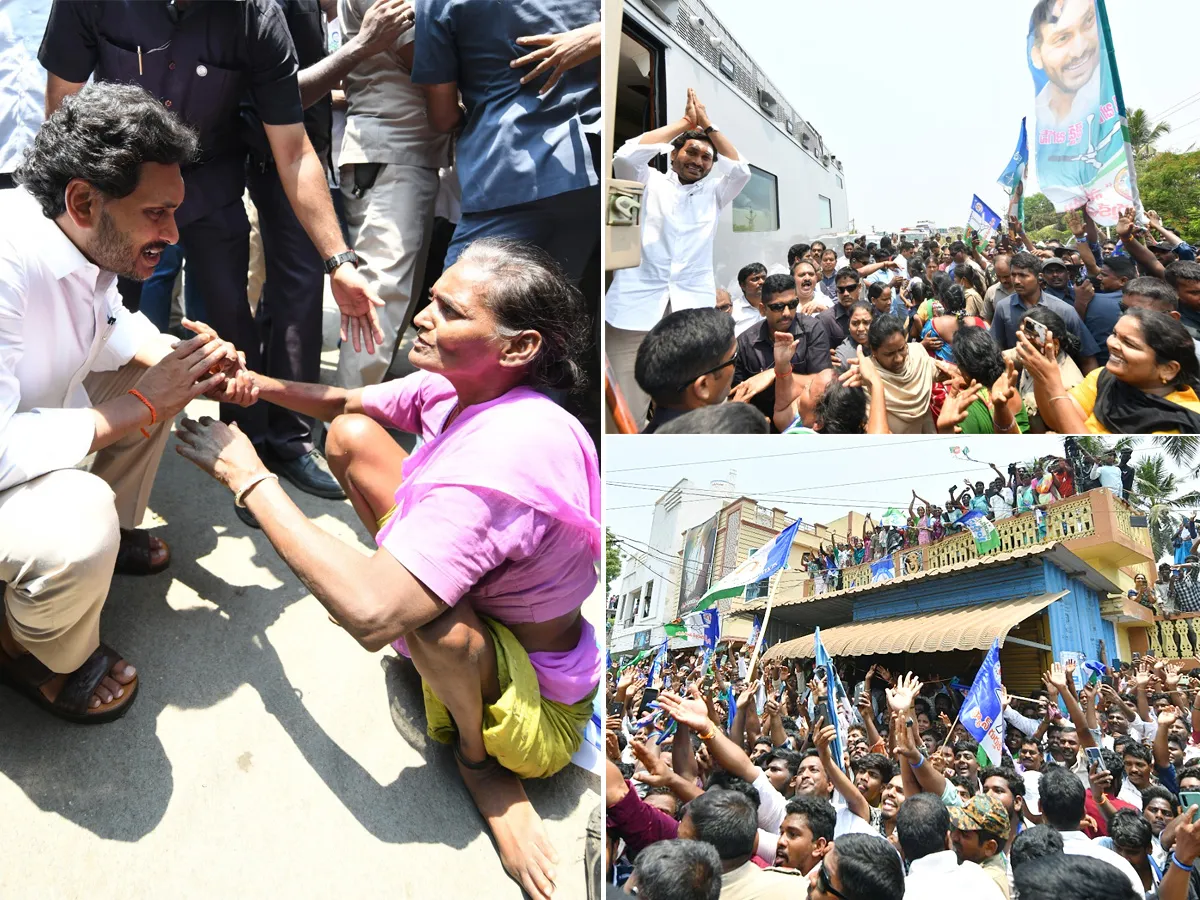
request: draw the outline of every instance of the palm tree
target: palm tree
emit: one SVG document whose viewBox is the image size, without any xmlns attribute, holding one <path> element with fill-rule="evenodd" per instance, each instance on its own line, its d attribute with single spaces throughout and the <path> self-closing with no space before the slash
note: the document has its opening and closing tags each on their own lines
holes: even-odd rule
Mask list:
<svg viewBox="0 0 1200 900">
<path fill-rule="evenodd" d="M 1200 491 L 1193 490 L 1179 493 L 1179 478 L 1170 470 L 1167 457 L 1161 454 L 1153 454 L 1137 462 L 1131 500 L 1135 505 L 1148 510 L 1149 527 L 1155 558 L 1160 559 L 1170 551 L 1172 535 L 1178 526 L 1173 510 L 1200 508 Z"/>
<path fill-rule="evenodd" d="M 1129 111 L 1127 118 L 1129 129 L 1129 140 L 1137 159 L 1147 159 L 1154 156 L 1156 152 L 1154 145 L 1160 139 L 1167 135 L 1171 130 L 1170 125 L 1165 122 L 1152 124 L 1144 109 L 1138 108 Z"/>
</svg>

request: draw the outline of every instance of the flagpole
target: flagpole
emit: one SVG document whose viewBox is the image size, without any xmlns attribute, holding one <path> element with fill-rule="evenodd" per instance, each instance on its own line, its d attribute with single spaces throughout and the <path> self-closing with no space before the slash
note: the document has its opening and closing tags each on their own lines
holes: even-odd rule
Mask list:
<svg viewBox="0 0 1200 900">
<path fill-rule="evenodd" d="M 754 673 L 757 663 L 772 609 L 775 596 L 782 578 L 782 569 L 779 574 L 775 576 L 774 584 L 770 587 L 763 619 L 759 629 L 751 659 L 748 668 L 747 681 L 751 683 L 754 679 Z"/>
</svg>

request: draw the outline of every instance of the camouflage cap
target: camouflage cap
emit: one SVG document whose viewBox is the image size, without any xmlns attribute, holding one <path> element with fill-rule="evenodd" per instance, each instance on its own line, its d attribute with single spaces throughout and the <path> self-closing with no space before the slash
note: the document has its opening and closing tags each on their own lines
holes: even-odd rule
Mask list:
<svg viewBox="0 0 1200 900">
<path fill-rule="evenodd" d="M 984 794 L 975 794 L 964 807 L 950 807 L 948 810 L 953 828 L 960 831 L 984 831 L 1001 836 L 1007 834 L 1010 824 L 1009 816 L 1003 805 Z"/>
</svg>

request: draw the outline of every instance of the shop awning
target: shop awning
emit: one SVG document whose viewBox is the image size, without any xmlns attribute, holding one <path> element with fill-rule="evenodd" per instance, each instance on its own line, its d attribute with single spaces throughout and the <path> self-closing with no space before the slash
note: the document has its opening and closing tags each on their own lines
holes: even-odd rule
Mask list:
<svg viewBox="0 0 1200 900">
<path fill-rule="evenodd" d="M 821 637 L 826 650 L 832 657 L 903 653 L 929 653 L 956 650 L 988 649 L 996 638 L 1003 640 L 1010 630 L 1026 619 L 1038 613 L 1069 591 L 1061 591 L 1010 600 L 900 617 L 850 623 L 822 630 Z M 813 635 L 774 645 L 761 655 L 764 661 L 813 657 Z"/>
</svg>

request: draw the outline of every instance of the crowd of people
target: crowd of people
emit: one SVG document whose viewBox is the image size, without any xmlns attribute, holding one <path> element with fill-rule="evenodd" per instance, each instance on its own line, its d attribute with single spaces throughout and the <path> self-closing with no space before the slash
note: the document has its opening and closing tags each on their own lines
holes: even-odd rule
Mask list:
<svg viewBox="0 0 1200 900">
<path fill-rule="evenodd" d="M 813 900 L 922 900 L 966 889 L 964 896 L 1032 900 L 1185 900 L 1200 892 L 1200 874 L 1193 871 L 1200 843 L 1200 668 L 1187 673 L 1152 656 L 1109 664 L 1102 644 L 1100 661 L 1053 663 L 1038 689 L 1021 698 L 1000 687 L 1004 742 L 999 759 L 991 759 L 958 718 L 969 683 L 940 674 L 895 676 L 879 663 L 838 660 L 838 677 L 855 700 L 830 703 L 824 670 L 798 660 L 776 661 L 749 670 L 752 648 L 724 649 L 671 651 L 655 664 L 644 655 L 609 669 L 606 734 L 607 880 L 614 897 L 623 889 L 650 900 L 744 900 L 806 896 Z"/>
<path fill-rule="evenodd" d="M 563 770 L 581 746 L 603 670 L 597 636 L 580 609 L 598 581 L 600 498 L 597 448 L 580 421 L 561 405 L 598 370 L 591 312 L 580 283 L 598 289 L 599 2 L 492 4 L 476 0 L 388 0 L 102 3 L 57 0 L 0 23 L 6 65 L 26 67 L 6 109 L 21 122 L 0 136 L 0 587 L 0 677 L 52 716 L 79 724 L 100 725 L 125 716 L 139 693 L 141 673 L 99 636 L 113 575 L 152 576 L 172 565 L 172 547 L 142 524 L 163 451 L 174 431 L 177 452 L 222 484 L 242 521 L 258 529 L 339 626 L 372 652 L 391 644 L 421 676 L 429 735 L 449 745 L 507 871 L 532 898 L 551 896 L 558 858 L 521 782 Z M 279 484 L 281 475 L 309 494 L 348 501 L 377 548 L 371 557 L 312 523 Z M 324 278 L 342 314 L 337 383 L 320 383 Z M 252 309 L 249 207 L 261 238 L 265 287 Z M 185 266 L 183 337 L 172 331 L 170 291 L 181 263 Z M 416 336 L 404 358 L 415 373 L 388 380 L 394 353 L 410 323 Z M 220 403 L 221 419 L 176 417 L 201 395 Z M 440 195 L 456 224 L 435 251 L 434 222 Z M 313 433 L 316 420 L 327 422 L 324 456 Z M 411 455 L 394 434 L 417 436 Z"/>
<path fill-rule="evenodd" d="M 646 183 L 642 265 L 617 273 L 606 299 L 606 350 L 618 389 L 639 429 L 655 433 L 1045 433 L 1084 434 L 1197 433 L 1200 429 L 1200 267 L 1193 249 L 1152 211 L 1145 212 L 1147 227 L 1139 226 L 1138 210 L 1126 209 L 1109 241 L 1083 210 L 1068 215 L 1074 241 L 1034 243 L 1014 217 L 1005 231 L 985 239 L 970 229 L 959 240 L 911 242 L 893 234 L 871 243 L 864 236 L 834 248 L 819 240 L 794 244 L 787 253 L 786 274 L 768 274 L 784 260 L 748 260 L 728 289 L 717 289 L 712 269 L 713 241 L 720 213 L 749 182 L 750 168 L 692 93 L 682 120 L 628 141 L 613 160 L 616 175 Z M 662 153 L 671 161 L 665 176 L 650 165 Z"/>
</svg>

